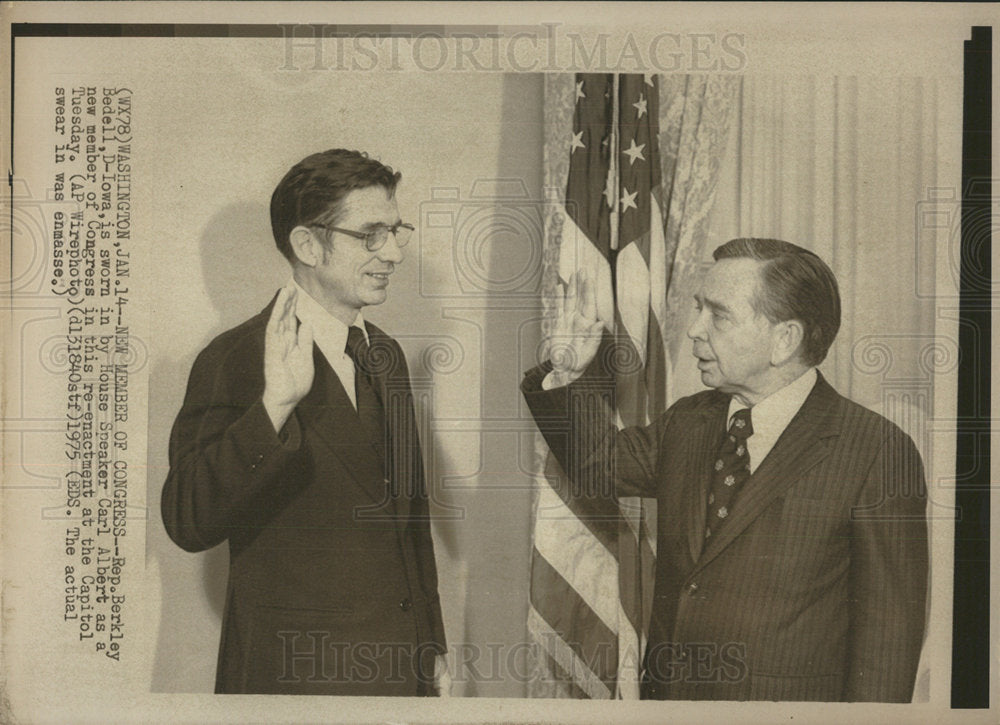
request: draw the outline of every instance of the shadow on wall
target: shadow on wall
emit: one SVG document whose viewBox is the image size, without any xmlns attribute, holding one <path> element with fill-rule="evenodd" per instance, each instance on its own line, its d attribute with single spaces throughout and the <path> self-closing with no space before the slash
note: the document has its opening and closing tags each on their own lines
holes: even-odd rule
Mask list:
<svg viewBox="0 0 1000 725">
<path fill-rule="evenodd" d="M 182 349 L 190 351 L 181 357 L 173 356 L 179 341 L 156 338 L 155 317 L 165 311 L 154 310 L 154 346 L 157 352 L 149 380 L 148 478 L 149 524 L 147 530 L 147 558 L 158 563 L 161 589 L 161 607 L 151 686 L 152 692 L 212 692 L 221 620 L 225 600 L 228 565 L 227 545 L 219 545 L 204 553 L 190 554 L 177 547 L 166 535 L 159 509 L 161 491 L 168 472 L 168 443 L 171 426 L 182 402 L 189 373 L 195 357 L 214 337 L 258 313 L 288 276 L 289 270 L 274 247 L 266 228 L 267 208 L 259 205 L 237 204 L 224 208 L 211 219 L 204 230 L 199 245 L 205 301 L 198 319 L 192 321 L 191 329 L 202 329 L 204 318 L 215 317 L 217 321 L 196 345 L 183 344 Z M 159 290 L 158 299 L 170 301 L 175 295 L 188 295 L 200 292 L 194 274 L 188 290 Z M 190 304 L 178 304 L 175 308 L 192 309 Z"/>
<path fill-rule="evenodd" d="M 455 233 L 455 269 L 472 296 L 460 304 L 482 308 L 480 390 L 470 391 L 470 407 L 481 411 L 481 466 L 462 499 L 467 506 L 463 541 L 470 546 L 461 554 L 467 571 L 463 641 L 450 643 L 454 652 L 458 643 L 472 657 L 455 677 L 463 686 L 462 695 L 485 697 L 526 697 L 527 661 L 526 651 L 533 479 L 529 468 L 536 427 L 522 404 L 519 386 L 523 372 L 533 366 L 540 337 L 540 295 L 544 209 L 542 179 L 543 78 L 535 74 L 511 74 L 504 76 L 501 118 L 502 132 L 495 180 L 481 180 L 469 193 L 468 216 Z"/>
</svg>

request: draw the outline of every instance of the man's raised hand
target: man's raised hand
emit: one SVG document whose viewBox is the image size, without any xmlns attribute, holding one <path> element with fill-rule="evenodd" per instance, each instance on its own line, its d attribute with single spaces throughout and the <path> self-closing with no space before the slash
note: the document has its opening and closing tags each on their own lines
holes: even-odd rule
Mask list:
<svg viewBox="0 0 1000 725">
<path fill-rule="evenodd" d="M 551 344 L 551 360 L 553 365 L 552 386 L 560 386 L 570 383 L 579 378 L 595 356 L 600 345 L 604 324 L 598 318 L 595 284 L 587 272 L 581 270 L 573 275 L 557 299 L 557 321 Z"/>
<path fill-rule="evenodd" d="M 265 332 L 264 372 L 265 384 L 263 403 L 276 432 L 280 431 L 297 404 L 311 389 L 314 376 L 313 353 L 313 330 L 306 322 L 298 325 L 295 313 L 298 293 L 294 286 L 289 285 L 281 289 L 275 302 Z"/>
</svg>

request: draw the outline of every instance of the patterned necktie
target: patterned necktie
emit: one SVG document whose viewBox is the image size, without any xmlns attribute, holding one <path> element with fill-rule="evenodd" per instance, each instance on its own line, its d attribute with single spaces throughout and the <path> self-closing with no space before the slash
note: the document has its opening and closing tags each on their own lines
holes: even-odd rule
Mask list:
<svg viewBox="0 0 1000 725">
<path fill-rule="evenodd" d="M 729 429 L 720 447 L 714 466 L 712 484 L 708 499 L 708 513 L 705 531 L 706 539 L 717 533 L 730 513 L 733 500 L 739 489 L 750 476 L 750 460 L 745 441 L 753 434 L 750 408 L 743 408 L 733 414 Z"/>
<path fill-rule="evenodd" d="M 377 381 L 371 370 L 369 345 L 361 328 L 357 326 L 350 326 L 345 352 L 351 357 L 355 364 L 355 396 L 357 411 L 363 425 L 379 453 L 384 456 L 386 443 L 385 424 L 385 415 L 382 401 L 378 391 Z"/>
</svg>

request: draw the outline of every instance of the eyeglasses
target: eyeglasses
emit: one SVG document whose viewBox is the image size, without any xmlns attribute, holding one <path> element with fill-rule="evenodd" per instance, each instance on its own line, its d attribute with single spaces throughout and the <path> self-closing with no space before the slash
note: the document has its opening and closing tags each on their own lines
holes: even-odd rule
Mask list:
<svg viewBox="0 0 1000 725">
<path fill-rule="evenodd" d="M 388 239 L 389 232 L 393 234 L 397 247 L 404 247 L 409 241 L 415 227 L 409 223 L 398 222 L 391 226 L 380 224 L 370 231 L 362 232 L 351 230 L 330 225 L 318 224 L 311 225 L 331 231 L 342 233 L 357 239 L 363 240 L 368 251 L 374 252 L 382 248 Z"/>
</svg>

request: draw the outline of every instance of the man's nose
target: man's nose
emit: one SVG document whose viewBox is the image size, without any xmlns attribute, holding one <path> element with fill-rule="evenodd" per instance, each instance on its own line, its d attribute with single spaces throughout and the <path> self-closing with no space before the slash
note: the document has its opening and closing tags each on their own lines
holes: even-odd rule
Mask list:
<svg viewBox="0 0 1000 725">
<path fill-rule="evenodd" d="M 686 332 L 687 336 L 693 340 L 698 339 L 704 339 L 704 334 L 703 313 L 698 312 L 689 326 Z"/>
<path fill-rule="evenodd" d="M 402 248 L 398 245 L 395 233 L 390 231 L 383 246 L 377 252 L 377 256 L 382 262 L 401 263 L 404 258 Z"/>
</svg>

